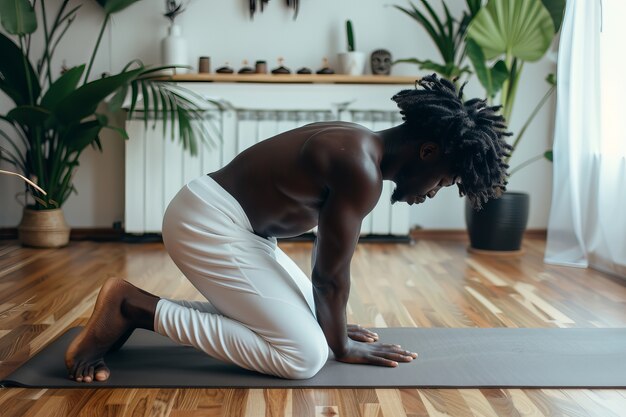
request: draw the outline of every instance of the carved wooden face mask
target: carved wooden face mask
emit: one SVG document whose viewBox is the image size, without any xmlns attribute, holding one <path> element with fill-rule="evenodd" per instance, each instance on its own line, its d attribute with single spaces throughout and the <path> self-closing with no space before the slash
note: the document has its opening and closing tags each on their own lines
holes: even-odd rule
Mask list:
<svg viewBox="0 0 626 417">
<path fill-rule="evenodd" d="M 392 62 L 391 53 L 384 49 L 379 49 L 372 52 L 371 57 L 371 66 L 372 74 L 377 75 L 389 75 L 391 71 L 391 66 Z"/>
</svg>

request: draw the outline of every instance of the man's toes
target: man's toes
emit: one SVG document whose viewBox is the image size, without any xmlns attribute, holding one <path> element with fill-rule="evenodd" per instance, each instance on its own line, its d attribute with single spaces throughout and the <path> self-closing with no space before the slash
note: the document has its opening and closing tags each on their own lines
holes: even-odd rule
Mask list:
<svg viewBox="0 0 626 417">
<path fill-rule="evenodd" d="M 110 375 L 110 371 L 109 370 L 106 366 L 103 365 L 97 369 L 96 370 L 94 379 L 97 381 L 104 381 L 108 379 Z"/>
<path fill-rule="evenodd" d="M 84 365 L 82 364 L 80 364 L 74 373 L 75 379 L 77 382 L 81 382 L 82 381 L 83 375 Z"/>
<path fill-rule="evenodd" d="M 90 366 L 86 367 L 84 372 L 83 374 L 83 378 L 84 382 L 92 382 L 94 373 L 94 368 L 93 366 Z"/>
</svg>

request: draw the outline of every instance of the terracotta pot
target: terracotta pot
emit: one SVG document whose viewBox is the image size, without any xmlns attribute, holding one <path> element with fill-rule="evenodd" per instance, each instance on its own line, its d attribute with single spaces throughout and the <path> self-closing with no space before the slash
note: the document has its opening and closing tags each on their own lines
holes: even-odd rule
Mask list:
<svg viewBox="0 0 626 417">
<path fill-rule="evenodd" d="M 18 227 L 18 239 L 22 245 L 43 248 L 53 248 L 66 246 L 69 241 L 70 229 L 66 223 L 62 209 L 40 210 L 35 210 L 24 207 L 22 219 Z"/>
</svg>

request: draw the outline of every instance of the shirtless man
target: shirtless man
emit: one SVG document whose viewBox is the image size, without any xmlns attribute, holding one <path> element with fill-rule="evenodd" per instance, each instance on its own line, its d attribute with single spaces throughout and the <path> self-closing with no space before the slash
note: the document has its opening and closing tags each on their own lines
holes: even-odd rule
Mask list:
<svg viewBox="0 0 626 417">
<path fill-rule="evenodd" d="M 417 353 L 404 350 L 398 345 L 378 342 L 378 335 L 362 327 L 345 323 L 350 284 L 350 264 L 358 239 L 362 220 L 375 206 L 381 194 L 383 179 L 396 183 L 391 202 L 418 204 L 434 197 L 441 188 L 455 185 L 476 207 L 505 190 L 507 165 L 503 162 L 511 147 L 505 142 L 506 126 L 496 107 L 488 107 L 483 100 L 462 101 L 462 93 L 450 82 L 432 75 L 418 81 L 420 88 L 401 91 L 393 97 L 403 114 L 404 124 L 376 133 L 356 124 L 341 122 L 313 123 L 275 136 L 248 148 L 222 169 L 191 181 L 183 187 L 168 205 L 163 222 L 163 241 L 170 257 L 207 302 L 162 299 L 118 278 L 111 278 L 104 283 L 88 324 L 69 346 L 65 356 L 69 377 L 78 382 L 105 381 L 111 374 L 104 361 L 105 353 L 120 348 L 136 327 L 155 331 L 179 343 L 200 349 L 212 357 L 266 374 L 295 379 L 312 378 L 325 363 L 330 349 L 337 361 L 394 367 L 417 358 Z M 313 251 L 311 280 L 276 246 L 276 237 L 296 236 L 318 225 L 318 233 Z"/>
</svg>

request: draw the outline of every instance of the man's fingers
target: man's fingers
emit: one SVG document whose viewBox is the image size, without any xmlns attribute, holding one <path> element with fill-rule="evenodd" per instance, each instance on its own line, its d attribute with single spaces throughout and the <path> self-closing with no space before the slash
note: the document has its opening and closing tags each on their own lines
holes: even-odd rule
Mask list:
<svg viewBox="0 0 626 417">
<path fill-rule="evenodd" d="M 378 334 L 368 329 L 364 328 L 359 325 L 351 324 L 347 324 L 348 334 L 362 334 L 366 336 L 375 340 L 378 340 Z"/>
<path fill-rule="evenodd" d="M 393 367 L 397 367 L 398 363 L 397 362 L 380 356 L 373 355 L 368 358 L 368 362 L 371 364 L 380 366 Z"/>
<path fill-rule="evenodd" d="M 348 335 L 352 340 L 368 343 L 374 342 L 376 340 L 366 334 L 358 332 L 349 332 Z"/>
<path fill-rule="evenodd" d="M 396 344 L 391 344 L 381 343 L 377 345 L 385 349 L 385 351 L 391 351 L 393 352 L 405 354 L 413 357 L 417 357 L 417 353 L 409 351 Z"/>
<path fill-rule="evenodd" d="M 409 362 L 413 360 L 412 356 L 401 353 L 389 352 L 383 351 L 379 351 L 381 352 L 375 352 L 374 354 L 381 357 L 394 361 L 401 362 Z"/>
</svg>

